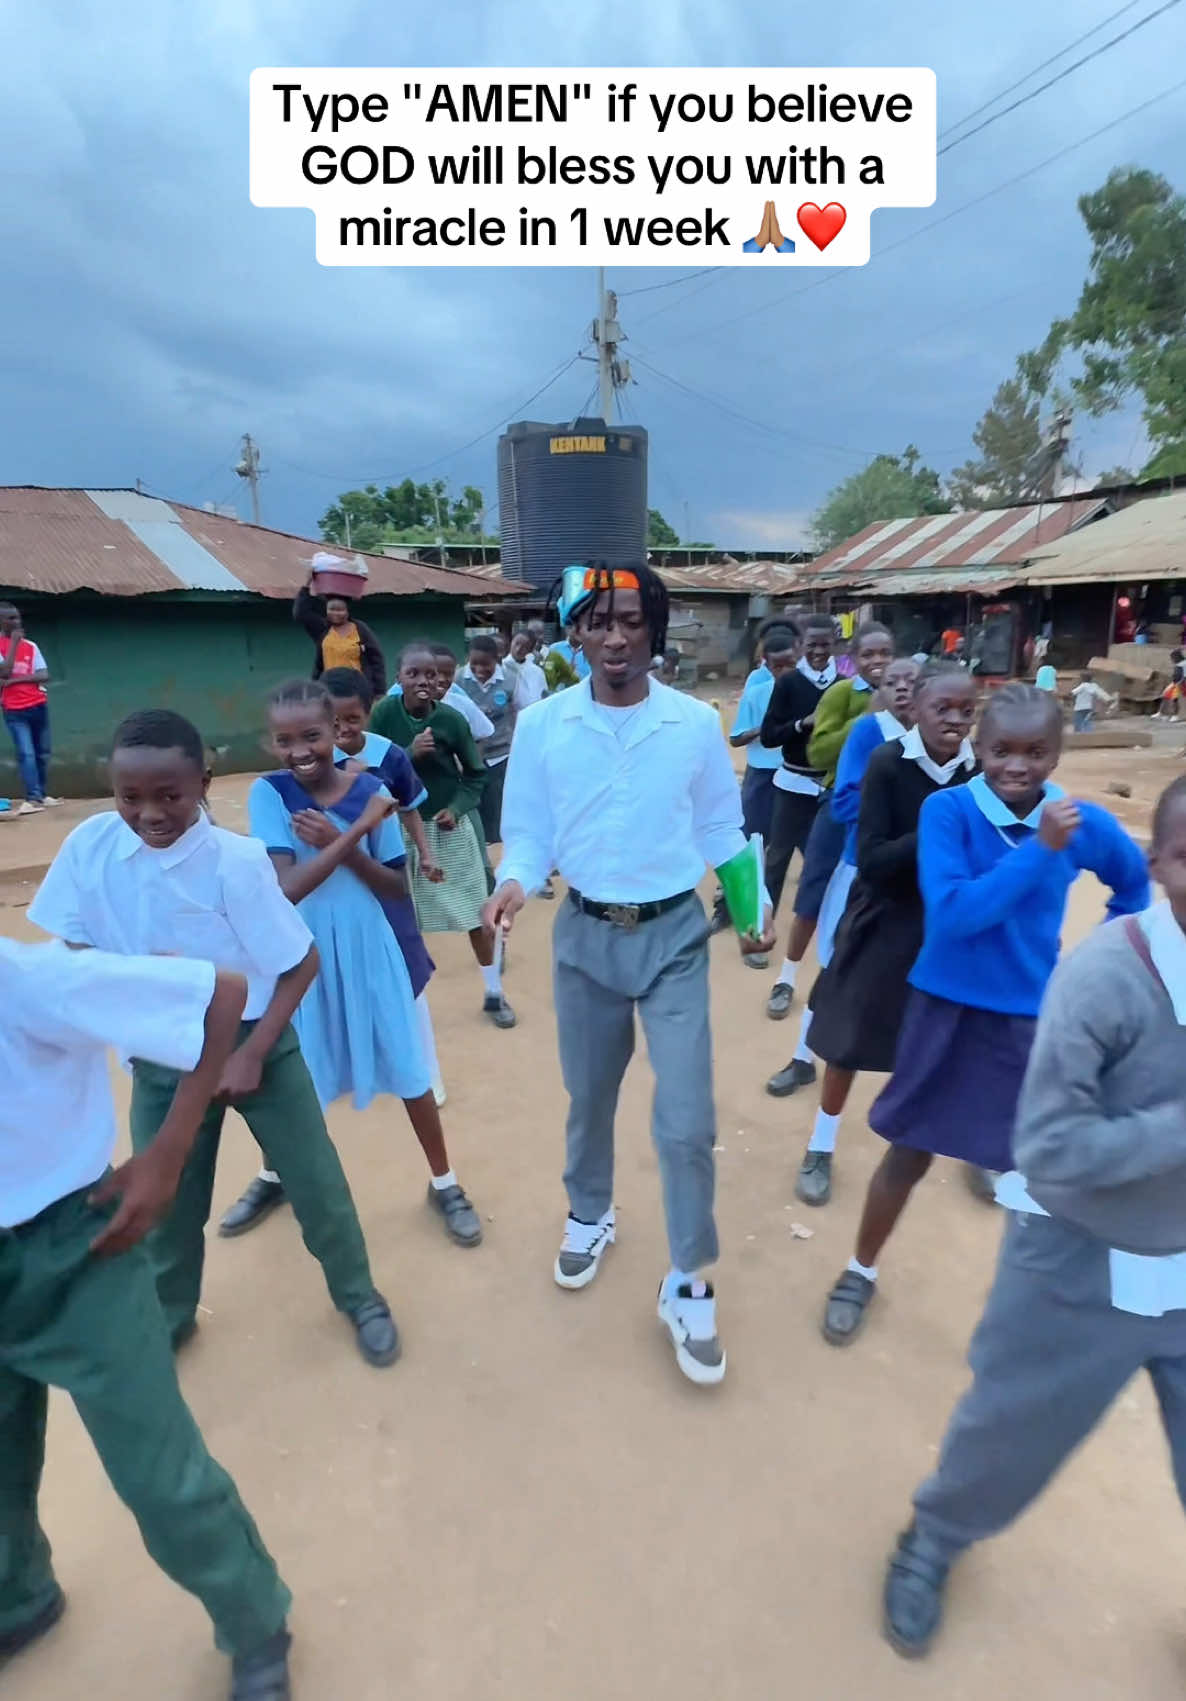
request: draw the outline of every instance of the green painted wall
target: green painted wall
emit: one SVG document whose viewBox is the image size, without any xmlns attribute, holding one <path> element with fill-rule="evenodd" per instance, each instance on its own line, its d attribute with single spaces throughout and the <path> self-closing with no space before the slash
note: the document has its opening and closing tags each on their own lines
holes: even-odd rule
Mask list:
<svg viewBox="0 0 1186 1701">
<path fill-rule="evenodd" d="M 43 650 L 52 680 L 49 697 L 53 751 L 50 791 L 63 796 L 102 796 L 107 789 L 106 758 L 114 728 L 126 713 L 145 707 L 172 708 L 191 719 L 219 754 L 218 772 L 248 772 L 263 765 L 264 698 L 283 679 L 310 674 L 314 648 L 303 630 L 292 623 L 286 604 L 262 597 L 189 593 L 121 599 L 86 595 L 40 596 L 0 589 L 0 598 L 19 604 L 28 634 Z M 401 645 L 421 636 L 449 643 L 460 657 L 464 652 L 464 602 L 458 597 L 366 597 L 361 613 L 383 644 L 390 674 Z M 21 796 L 11 740 L 0 736 L 0 795 Z"/>
</svg>

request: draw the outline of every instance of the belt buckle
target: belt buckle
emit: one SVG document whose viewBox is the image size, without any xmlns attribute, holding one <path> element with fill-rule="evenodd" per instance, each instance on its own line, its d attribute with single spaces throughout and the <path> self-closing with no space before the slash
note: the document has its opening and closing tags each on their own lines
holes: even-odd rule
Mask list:
<svg viewBox="0 0 1186 1701">
<path fill-rule="evenodd" d="M 641 906 L 637 904 L 613 904 L 606 907 L 606 919 L 614 926 L 627 931 L 634 931 L 639 924 L 641 915 Z"/>
</svg>

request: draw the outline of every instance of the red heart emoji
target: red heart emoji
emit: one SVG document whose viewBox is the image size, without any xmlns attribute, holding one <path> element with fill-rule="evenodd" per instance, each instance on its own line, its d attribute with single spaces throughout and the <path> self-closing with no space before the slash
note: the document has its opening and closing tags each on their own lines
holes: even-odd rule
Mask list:
<svg viewBox="0 0 1186 1701">
<path fill-rule="evenodd" d="M 845 206 L 833 201 L 822 208 L 810 202 L 799 206 L 796 220 L 806 236 L 822 251 L 833 241 L 845 224 L 847 216 Z"/>
</svg>

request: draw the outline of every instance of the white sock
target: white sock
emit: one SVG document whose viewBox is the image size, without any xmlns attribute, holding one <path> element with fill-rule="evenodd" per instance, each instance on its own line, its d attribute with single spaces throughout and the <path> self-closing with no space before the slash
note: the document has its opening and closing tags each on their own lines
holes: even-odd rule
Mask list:
<svg viewBox="0 0 1186 1701">
<path fill-rule="evenodd" d="M 487 997 L 500 997 L 502 992 L 501 981 L 501 970 L 498 961 L 489 966 L 481 965 L 481 971 L 485 990 Z"/>
<path fill-rule="evenodd" d="M 875 1282 L 878 1275 L 878 1266 L 867 1267 L 860 1264 L 855 1257 L 849 1260 L 847 1270 L 862 1276 L 871 1282 Z"/>
<path fill-rule="evenodd" d="M 780 970 L 776 983 L 787 985 L 793 989 L 795 985 L 798 964 L 786 957 Z"/>
<path fill-rule="evenodd" d="M 443 1086 L 440 1067 L 435 1044 L 434 1032 L 425 990 L 415 999 L 415 1006 L 419 1022 L 421 1039 L 424 1052 L 424 1057 L 434 1088 Z"/>
<path fill-rule="evenodd" d="M 831 1153 L 835 1151 L 840 1115 L 831 1115 L 819 1109 L 816 1115 L 813 1131 L 808 1147 L 808 1152 L 818 1152 Z"/>
<path fill-rule="evenodd" d="M 275 1185 L 280 1184 L 280 1176 L 275 1172 L 271 1171 L 265 1167 L 261 1167 L 258 1176 L 259 1180 Z"/>
<path fill-rule="evenodd" d="M 814 1063 L 814 1056 L 807 1042 L 812 1020 L 812 1013 L 809 1009 L 805 1009 L 802 1015 L 798 1040 L 794 1054 L 794 1060 L 805 1063 Z"/>
<path fill-rule="evenodd" d="M 440 1176 L 431 1176 L 432 1187 L 436 1190 L 441 1190 L 458 1185 L 456 1175 L 451 1170 Z"/>
</svg>

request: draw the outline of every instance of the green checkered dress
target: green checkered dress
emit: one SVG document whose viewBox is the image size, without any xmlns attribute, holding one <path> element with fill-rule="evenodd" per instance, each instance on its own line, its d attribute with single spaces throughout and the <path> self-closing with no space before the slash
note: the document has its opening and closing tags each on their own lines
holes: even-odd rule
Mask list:
<svg viewBox="0 0 1186 1701">
<path fill-rule="evenodd" d="M 472 819 L 466 815 L 453 831 L 444 831 L 432 821 L 423 822 L 428 849 L 445 875 L 443 883 L 435 884 L 422 877 L 418 854 L 405 828 L 405 838 L 412 895 L 422 933 L 470 932 L 481 924 L 481 910 L 487 896 L 487 884 L 480 844 Z"/>
</svg>

